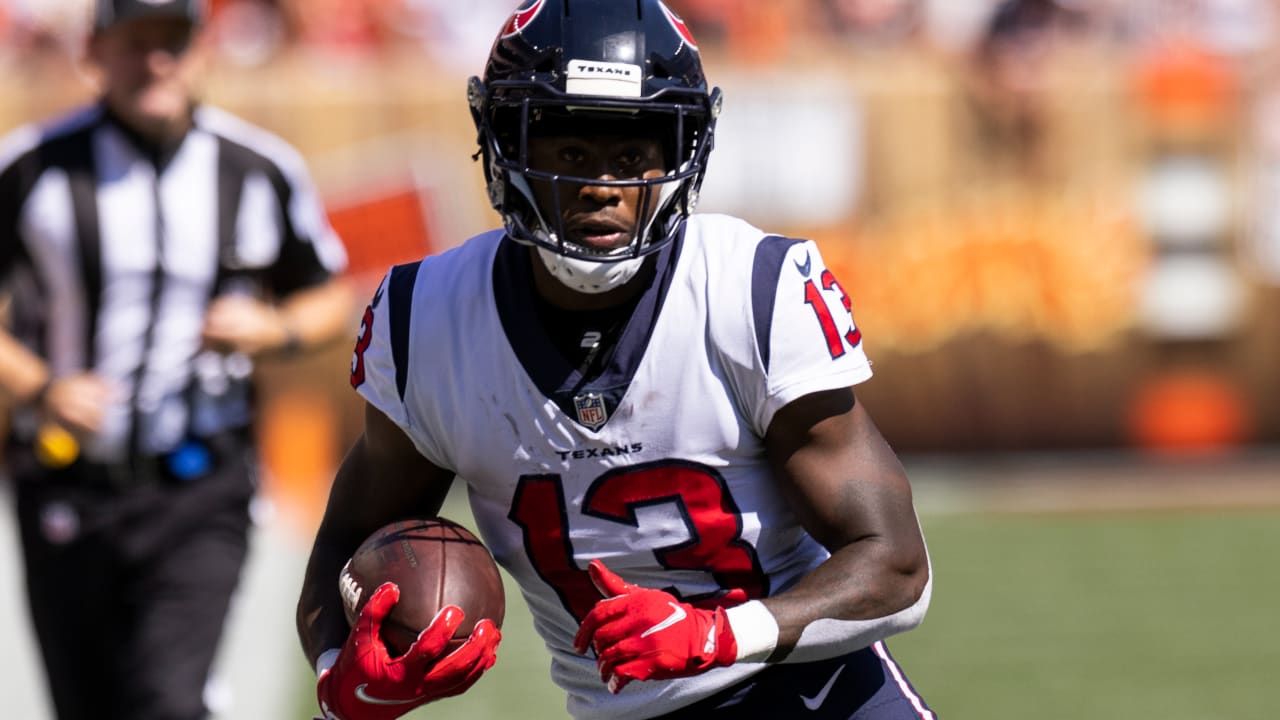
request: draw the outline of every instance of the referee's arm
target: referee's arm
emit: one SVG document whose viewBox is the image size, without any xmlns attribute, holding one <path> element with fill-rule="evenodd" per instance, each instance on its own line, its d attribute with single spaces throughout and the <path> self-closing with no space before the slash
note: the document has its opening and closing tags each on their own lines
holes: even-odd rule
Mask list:
<svg viewBox="0 0 1280 720">
<path fill-rule="evenodd" d="M 254 356 L 266 354 L 289 354 L 315 348 L 350 333 L 354 296 L 348 282 L 340 276 L 333 276 L 320 283 L 296 290 L 275 305 L 254 298 L 236 295 L 218 298 L 210 304 L 203 329 L 203 339 L 206 345 L 220 351 L 245 353 Z"/>
<path fill-rule="evenodd" d="M 294 157 L 295 169 L 279 173 L 279 210 L 285 219 L 279 252 L 273 264 L 263 274 L 267 292 L 274 302 L 243 296 L 232 295 L 214 299 L 206 314 L 203 336 L 204 344 L 219 350 L 251 354 L 291 354 L 315 348 L 342 337 L 351 335 L 356 295 L 342 274 L 346 267 L 346 254 L 341 241 L 326 218 L 321 200 L 302 166 L 300 157 Z"/>
<path fill-rule="evenodd" d="M 3 390 L 5 403 L 11 406 L 32 404 L 39 400 L 46 390 L 51 376 L 48 367 L 44 361 L 19 342 L 6 329 L 0 329 L 0 390 Z"/>
<path fill-rule="evenodd" d="M 38 407 L 44 418 L 81 437 L 93 435 L 101 429 L 107 408 L 117 391 L 112 384 L 90 371 L 80 372 L 53 378 L 47 363 L 6 331 L 0 329 L 0 390 L 4 393 L 3 401 L 10 406 L 25 406 Z"/>
<path fill-rule="evenodd" d="M 4 395 L 3 401 L 9 405 L 23 405 L 36 401 L 45 389 L 50 378 L 49 368 L 44 361 L 19 342 L 4 327 L 0 327 L 0 390 Z M 21 252 L 21 238 L 18 233 L 19 205 L 22 199 L 19 169 L 12 164 L 6 167 L 0 167 L 0 283 L 6 281 L 15 261 Z"/>
</svg>

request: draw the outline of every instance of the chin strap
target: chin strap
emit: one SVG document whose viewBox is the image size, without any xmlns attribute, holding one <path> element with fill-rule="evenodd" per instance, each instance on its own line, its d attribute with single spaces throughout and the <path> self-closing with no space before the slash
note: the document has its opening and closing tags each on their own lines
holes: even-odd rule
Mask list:
<svg viewBox="0 0 1280 720">
<path fill-rule="evenodd" d="M 566 257 L 539 246 L 537 252 L 547 270 L 560 282 L 570 289 L 587 294 L 601 294 L 622 286 L 634 278 L 645 262 L 643 257 L 613 262 L 597 262 Z"/>
</svg>

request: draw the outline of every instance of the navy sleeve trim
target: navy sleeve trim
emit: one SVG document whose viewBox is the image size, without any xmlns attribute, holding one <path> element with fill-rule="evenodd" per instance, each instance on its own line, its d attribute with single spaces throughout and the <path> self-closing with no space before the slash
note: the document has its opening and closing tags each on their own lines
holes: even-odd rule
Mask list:
<svg viewBox="0 0 1280 720">
<path fill-rule="evenodd" d="M 768 372 L 771 355 L 770 333 L 775 304 L 776 292 L 785 257 L 791 247 L 804 241 L 778 236 L 770 236 L 763 239 L 757 247 L 753 263 L 751 298 L 757 345 L 760 351 L 764 370 Z"/>
<path fill-rule="evenodd" d="M 403 403 L 405 395 L 408 376 L 408 362 L 411 325 L 411 314 L 415 284 L 421 261 L 392 267 L 387 292 L 391 350 L 396 373 L 396 383 L 399 396 Z"/>
</svg>

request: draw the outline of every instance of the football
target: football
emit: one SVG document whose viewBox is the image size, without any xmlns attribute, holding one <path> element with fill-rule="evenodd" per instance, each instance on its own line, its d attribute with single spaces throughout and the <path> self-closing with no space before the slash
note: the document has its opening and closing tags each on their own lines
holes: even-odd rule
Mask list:
<svg viewBox="0 0 1280 720">
<path fill-rule="evenodd" d="M 339 588 L 348 622 L 353 626 L 366 601 L 383 582 L 395 582 L 399 587 L 401 596 L 382 626 L 382 637 L 392 657 L 401 655 L 409 649 L 419 634 L 445 605 L 454 605 L 464 610 L 465 620 L 455 633 L 448 652 L 463 643 L 479 619 L 488 618 L 501 628 L 505 610 L 504 588 L 498 569 L 487 547 L 465 527 L 444 518 L 399 520 L 377 530 L 359 546 L 340 573 Z"/>
</svg>

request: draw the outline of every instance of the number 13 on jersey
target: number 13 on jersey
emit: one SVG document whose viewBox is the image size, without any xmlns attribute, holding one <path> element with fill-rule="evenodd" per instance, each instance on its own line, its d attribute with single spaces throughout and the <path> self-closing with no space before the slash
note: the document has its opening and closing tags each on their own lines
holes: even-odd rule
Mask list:
<svg viewBox="0 0 1280 720">
<path fill-rule="evenodd" d="M 618 525 L 619 536 L 640 527 L 636 511 L 643 506 L 673 504 L 689 530 L 688 540 L 651 551 L 658 564 L 667 569 L 708 572 L 720 588 L 717 592 L 681 598 L 699 607 L 731 606 L 768 594 L 768 582 L 754 547 L 742 537 L 742 517 L 722 478 L 713 468 L 685 461 L 667 460 L 614 469 L 596 478 L 584 497 L 582 513 Z M 566 609 L 580 622 L 601 597 L 574 557 L 585 548 L 575 548 L 570 538 L 571 524 L 561 476 L 556 474 L 525 475 L 520 478 L 509 517 L 522 528 L 528 557 L 538 575 L 554 589 Z"/>
<path fill-rule="evenodd" d="M 828 350 L 833 360 L 842 356 L 847 352 L 846 343 L 849 349 L 857 347 L 863 337 L 853 320 L 850 297 L 829 270 L 824 269 L 820 275 L 821 291 L 813 279 L 806 280 L 804 286 L 804 302 L 810 305 L 815 314 L 824 336 Z M 837 326 L 837 322 L 826 301 L 822 291 L 837 293 L 849 319 L 850 329 L 842 335 Z"/>
</svg>

